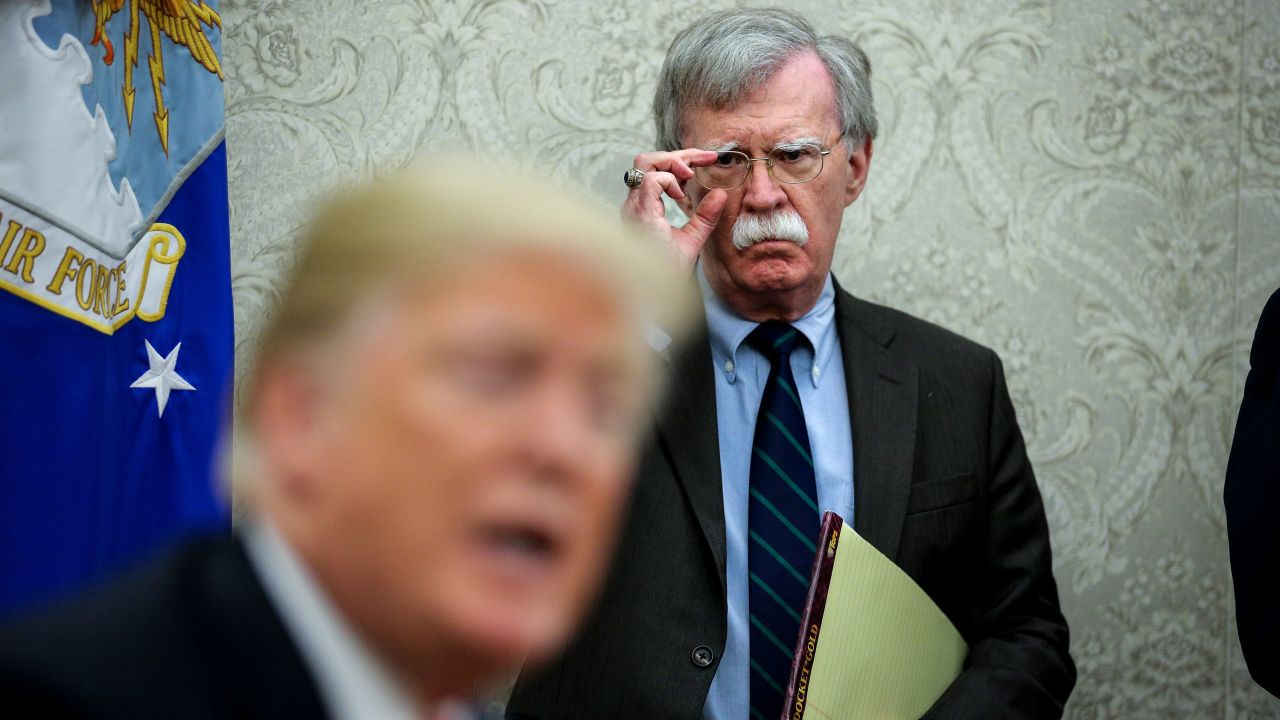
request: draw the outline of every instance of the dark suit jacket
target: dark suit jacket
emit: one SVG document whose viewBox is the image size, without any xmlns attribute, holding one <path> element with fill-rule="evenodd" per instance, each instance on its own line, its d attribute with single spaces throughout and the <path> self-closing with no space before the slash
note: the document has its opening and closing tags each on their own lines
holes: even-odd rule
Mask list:
<svg viewBox="0 0 1280 720">
<path fill-rule="evenodd" d="M 971 645 L 965 670 L 928 715 L 937 718 L 1051 718 L 1059 716 L 1076 677 L 1068 651 L 1068 630 L 1058 605 L 1045 515 L 996 354 L 961 337 L 894 310 L 860 301 L 839 289 L 835 307 L 853 422 L 855 530 L 902 568 L 935 600 Z M 674 355 L 671 401 L 658 415 L 655 434 L 644 452 L 625 532 L 598 609 L 564 657 L 519 678 L 508 711 L 511 718 L 699 718 L 726 638 L 725 539 L 713 369 L 706 334 Z M 716 660 L 704 668 L 692 659 L 696 648 L 709 648 Z"/>
<path fill-rule="evenodd" d="M 1277 529 L 1277 517 L 1280 513 L 1280 289 L 1269 299 L 1258 324 L 1250 357 L 1251 369 L 1247 377 L 1228 466 L 1224 493 L 1231 566 L 1236 597 L 1237 620 L 1241 644 L 1250 672 L 1256 681 L 1274 695 L 1280 696 L 1280 594 L 1275 589 L 1280 570 L 1280 533 Z"/>
<path fill-rule="evenodd" d="M 0 706 L 5 717 L 171 719 L 194 720 L 232 718 L 322 718 L 326 716 L 313 680 L 268 600 L 239 543 L 229 537 L 193 541 L 124 580 L 74 602 L 0 630 Z"/>
</svg>

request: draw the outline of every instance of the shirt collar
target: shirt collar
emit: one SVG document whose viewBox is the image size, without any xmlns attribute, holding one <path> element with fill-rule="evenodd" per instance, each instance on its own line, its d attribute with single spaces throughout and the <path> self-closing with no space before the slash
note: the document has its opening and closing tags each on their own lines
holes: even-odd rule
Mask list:
<svg viewBox="0 0 1280 720">
<path fill-rule="evenodd" d="M 700 259 L 695 270 L 703 299 L 712 354 L 718 370 L 724 374 L 730 383 L 735 382 L 738 368 L 738 351 L 745 339 L 760 324 L 743 318 L 734 311 L 715 293 L 705 275 L 703 263 Z M 807 364 L 806 368 L 814 387 L 818 387 L 833 357 L 837 342 L 834 322 L 835 310 L 835 291 L 832 276 L 828 273 L 821 292 L 814 306 L 800 318 L 791 324 L 808 339 L 814 351 L 811 355 L 804 345 L 799 346 L 797 357 Z"/>
<path fill-rule="evenodd" d="M 384 718 L 388 720 L 416 720 L 424 715 L 412 697 L 384 663 L 367 646 L 346 621 L 294 552 L 266 518 L 258 517 L 249 522 L 244 534 L 246 551 L 263 585 L 315 679 L 326 706 L 334 717 L 361 718 Z"/>
</svg>

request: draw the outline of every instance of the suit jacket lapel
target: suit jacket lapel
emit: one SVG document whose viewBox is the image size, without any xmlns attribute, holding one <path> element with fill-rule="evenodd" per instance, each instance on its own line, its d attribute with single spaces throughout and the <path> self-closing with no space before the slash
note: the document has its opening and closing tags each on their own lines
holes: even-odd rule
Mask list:
<svg viewBox="0 0 1280 720">
<path fill-rule="evenodd" d="M 302 717 L 321 718 L 330 717 L 322 703 L 316 684 L 250 564 L 240 539 L 226 541 L 189 588 L 194 617 L 199 624 L 205 650 L 213 659 L 210 670 L 218 673 L 236 717 L 255 718 Z"/>
<path fill-rule="evenodd" d="M 717 421 L 714 371 L 711 358 L 708 334 L 705 328 L 673 354 L 671 385 L 667 403 L 657 412 L 657 425 L 661 441 L 711 550 L 723 588 L 725 575 L 725 527 Z"/>
<path fill-rule="evenodd" d="M 854 446 L 854 528 L 860 535 L 892 560 L 896 558 L 908 501 L 913 468 L 918 400 L 918 371 L 915 365 L 903 360 L 888 349 L 896 331 L 875 314 L 875 308 L 852 297 L 837 286 L 837 327 L 842 349 Z"/>
</svg>

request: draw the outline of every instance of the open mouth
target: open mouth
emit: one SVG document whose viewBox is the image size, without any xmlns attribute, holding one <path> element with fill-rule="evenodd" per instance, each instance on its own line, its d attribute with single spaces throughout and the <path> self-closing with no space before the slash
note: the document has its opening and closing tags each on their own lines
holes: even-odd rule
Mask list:
<svg viewBox="0 0 1280 720">
<path fill-rule="evenodd" d="M 555 543 L 550 533 L 531 527 L 505 526 L 496 526 L 489 529 L 488 534 L 490 543 L 505 552 L 532 558 L 548 558 L 554 554 Z"/>
<path fill-rule="evenodd" d="M 564 554 L 563 541 L 547 527 L 534 523 L 505 522 L 487 525 L 482 532 L 482 546 L 491 564 L 491 568 L 508 579 L 521 582 L 541 580 L 555 568 Z"/>
</svg>

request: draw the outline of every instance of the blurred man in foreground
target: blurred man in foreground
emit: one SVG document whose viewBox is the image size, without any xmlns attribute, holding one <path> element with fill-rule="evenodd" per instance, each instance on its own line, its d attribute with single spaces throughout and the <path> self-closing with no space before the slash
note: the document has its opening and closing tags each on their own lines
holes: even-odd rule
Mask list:
<svg viewBox="0 0 1280 720">
<path fill-rule="evenodd" d="M 681 294 L 669 274 L 612 220 L 599 218 L 536 179 L 511 180 L 509 172 L 458 171 L 466 162 L 435 162 L 433 167 L 392 177 L 331 202 L 317 218 L 244 392 L 243 442 L 235 473 L 249 495 L 250 512 L 237 537 L 194 541 L 125 581 L 0 633 L 0 707 L 30 709 L 36 716 L 195 718 L 253 717 L 438 718 L 446 707 L 529 657 L 536 660 L 559 649 L 591 601 L 610 550 L 656 368 L 642 338 L 646 322 L 682 325 Z M 503 212 L 493 213 L 489 197 L 504 197 Z"/>
</svg>

